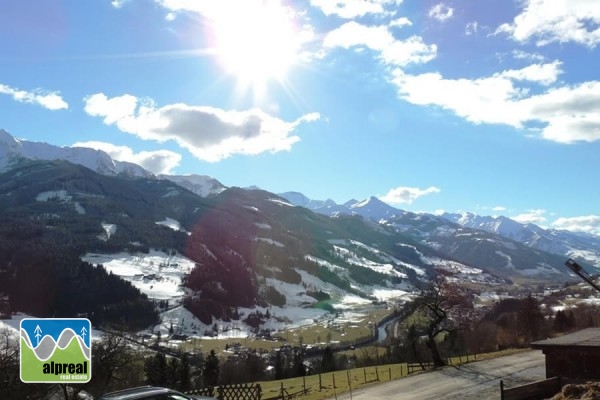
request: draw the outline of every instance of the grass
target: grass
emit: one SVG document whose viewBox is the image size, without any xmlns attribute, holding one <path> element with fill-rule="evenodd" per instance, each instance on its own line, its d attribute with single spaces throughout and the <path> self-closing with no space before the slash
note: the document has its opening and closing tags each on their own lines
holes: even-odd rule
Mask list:
<svg viewBox="0 0 600 400">
<path fill-rule="evenodd" d="M 303 400 L 320 400 L 334 397 L 339 394 L 379 383 L 391 381 L 408 376 L 408 367 L 406 363 L 359 368 L 307 376 L 303 378 L 292 378 L 283 380 L 258 382 L 261 386 L 263 400 L 267 400 L 281 395 L 282 387 L 288 395 L 296 394 L 295 398 Z M 478 361 L 500 357 L 520 352 L 527 349 L 512 349 L 492 353 L 455 357 L 449 360 L 450 365 L 459 365 L 469 362 Z M 306 394 L 302 393 L 306 388 Z"/>
<path fill-rule="evenodd" d="M 300 327 L 281 331 L 275 337 L 276 340 L 271 340 L 251 338 L 225 339 L 191 339 L 181 344 L 181 348 L 185 351 L 192 352 L 202 352 L 206 354 L 213 349 L 217 354 L 225 350 L 226 346 L 238 343 L 247 348 L 257 350 L 263 349 L 269 351 L 280 347 L 286 344 L 297 346 L 301 344 L 328 346 L 326 345 L 340 342 L 351 343 L 370 336 L 372 332 L 368 322 L 374 323 L 378 321 L 389 314 L 389 310 L 382 309 L 380 310 L 370 310 L 369 316 L 364 316 L 361 323 L 328 324 L 327 326 L 318 324 Z"/>
</svg>

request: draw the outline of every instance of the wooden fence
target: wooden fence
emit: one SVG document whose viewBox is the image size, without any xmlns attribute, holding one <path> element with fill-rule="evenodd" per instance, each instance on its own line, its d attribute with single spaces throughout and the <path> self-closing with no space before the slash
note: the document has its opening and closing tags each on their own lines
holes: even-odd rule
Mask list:
<svg viewBox="0 0 600 400">
<path fill-rule="evenodd" d="M 425 362 L 423 363 L 408 363 L 407 366 L 407 374 L 410 374 L 416 371 L 427 370 L 425 369 L 433 368 L 434 364 L 431 362 Z"/>
<path fill-rule="evenodd" d="M 351 390 L 361 385 L 379 381 L 390 381 L 407 375 L 420 370 L 432 368 L 433 364 L 429 362 L 397 364 L 385 366 L 377 366 L 340 370 L 328 373 L 309 375 L 303 377 L 286 379 L 282 381 L 266 381 L 259 384 L 247 384 L 220 386 L 212 388 L 197 389 L 187 393 L 193 395 L 213 396 L 220 400 L 287 400 L 306 393 L 315 392 L 331 392 L 334 396 L 336 390 Z M 459 365 L 466 361 L 471 361 L 477 358 L 473 354 L 446 359 L 447 365 Z"/>
<path fill-rule="evenodd" d="M 191 395 L 212 396 L 216 397 L 219 400 L 261 400 L 262 394 L 262 390 L 260 384 L 235 384 L 233 385 L 229 385 L 199 389 L 186 393 Z"/>
<path fill-rule="evenodd" d="M 501 396 L 501 400 L 535 400 L 552 397 L 561 390 L 561 380 L 559 376 L 547 379 L 528 384 L 506 389 L 502 380 L 500 382 Z"/>
</svg>

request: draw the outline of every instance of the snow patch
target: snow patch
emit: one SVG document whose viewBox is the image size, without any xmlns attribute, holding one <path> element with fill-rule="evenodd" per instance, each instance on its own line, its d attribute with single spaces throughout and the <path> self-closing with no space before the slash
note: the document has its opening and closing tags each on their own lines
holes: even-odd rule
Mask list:
<svg viewBox="0 0 600 400">
<path fill-rule="evenodd" d="M 105 240 L 109 240 L 112 235 L 116 233 L 117 229 L 117 225 L 113 224 L 103 223 L 101 225 L 105 232 L 105 236 L 100 237 L 100 239 Z"/>
<path fill-rule="evenodd" d="M 253 224 L 259 228 L 259 229 L 270 230 L 272 228 L 271 225 L 264 223 L 260 223 L 256 222 Z"/>
<path fill-rule="evenodd" d="M 178 221 L 171 218 L 166 218 L 165 220 L 156 222 L 157 225 L 162 225 L 176 231 L 184 231 Z"/>
<path fill-rule="evenodd" d="M 286 246 L 280 242 L 274 240 L 269 238 L 268 238 L 257 237 L 253 239 L 256 241 L 260 241 L 265 242 L 269 244 L 274 245 L 277 247 L 281 247 L 282 248 Z"/>
<path fill-rule="evenodd" d="M 59 200 L 65 202 L 69 202 L 72 200 L 72 196 L 70 196 L 66 190 L 60 190 L 56 191 L 48 191 L 40 193 L 36 196 L 36 201 L 43 202 L 54 200 Z"/>
<path fill-rule="evenodd" d="M 282 200 L 281 199 L 273 198 L 269 198 L 268 200 L 277 204 L 286 206 L 293 207 L 293 204 L 290 203 Z"/>
</svg>

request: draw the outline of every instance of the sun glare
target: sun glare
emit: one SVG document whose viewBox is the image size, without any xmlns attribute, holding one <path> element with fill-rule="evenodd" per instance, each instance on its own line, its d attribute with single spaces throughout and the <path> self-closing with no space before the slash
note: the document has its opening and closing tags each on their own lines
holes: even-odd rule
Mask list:
<svg viewBox="0 0 600 400">
<path fill-rule="evenodd" d="M 242 85 L 258 90 L 264 87 L 269 80 L 284 80 L 287 70 L 296 62 L 299 45 L 299 35 L 295 29 L 293 12 L 278 1 L 247 0 L 235 2 L 235 9 L 222 10 L 214 22 L 214 35 L 216 52 L 220 62 L 227 73 L 232 74 L 239 80 Z"/>
</svg>

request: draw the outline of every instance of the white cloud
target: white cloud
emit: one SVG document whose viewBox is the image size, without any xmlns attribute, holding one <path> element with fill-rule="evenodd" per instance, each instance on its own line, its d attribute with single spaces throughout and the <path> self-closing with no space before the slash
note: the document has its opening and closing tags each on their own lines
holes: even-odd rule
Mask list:
<svg viewBox="0 0 600 400">
<path fill-rule="evenodd" d="M 501 212 L 506 211 L 507 209 L 506 207 L 502 206 L 496 206 L 492 208 L 492 211 Z"/>
<path fill-rule="evenodd" d="M 584 45 L 589 47 L 593 47 L 600 43 L 600 6 L 596 0 L 522 0 L 523 8 L 522 12 L 515 17 L 512 23 L 506 23 L 499 26 L 495 33 L 506 33 L 514 40 L 520 42 L 526 42 L 533 39 L 539 47 L 555 42 L 561 43 L 572 42 Z"/>
<path fill-rule="evenodd" d="M 533 64 L 518 70 L 506 70 L 500 73 L 493 75 L 495 76 L 511 78 L 520 81 L 536 82 L 544 85 L 548 85 L 555 82 L 561 73 L 562 75 L 561 62 L 555 61 L 551 63 L 539 64 Z"/>
<path fill-rule="evenodd" d="M 454 13 L 454 9 L 442 3 L 440 3 L 429 9 L 428 16 L 437 20 L 443 22 L 451 18 Z"/>
<path fill-rule="evenodd" d="M 128 0 L 112 0 L 111 5 L 116 8 L 121 8 Z"/>
<path fill-rule="evenodd" d="M 394 0 L 311 0 L 310 2 L 311 6 L 318 8 L 326 15 L 336 15 L 339 17 L 346 19 L 350 19 L 362 17 L 368 14 L 387 14 L 385 7 L 386 5 L 393 4 L 399 5 L 402 1 Z"/>
<path fill-rule="evenodd" d="M 362 48 L 366 47 L 379 53 L 379 58 L 385 63 L 389 65 L 402 66 L 412 63 L 425 63 L 435 58 L 437 50 L 436 44 L 428 45 L 424 43 L 421 37 L 417 36 L 412 36 L 405 40 L 399 40 L 394 37 L 386 26 L 367 26 L 351 21 L 328 33 L 324 39 L 323 44 L 324 48 L 332 48 L 339 47 L 347 49 L 354 47 Z"/>
<path fill-rule="evenodd" d="M 393 81 L 398 88 L 401 97 L 411 103 L 421 105 L 435 105 L 452 111 L 462 118 L 474 123 L 483 123 L 506 124 L 517 127 L 521 127 L 523 118 L 518 115 L 522 112 L 517 109 L 512 99 L 520 97 L 520 92 L 509 78 L 496 76 L 470 80 L 466 79 L 445 79 L 438 73 L 429 73 L 418 75 L 409 75 L 397 70 Z"/>
<path fill-rule="evenodd" d="M 5 94 L 11 96 L 16 101 L 26 103 L 36 104 L 50 110 L 55 110 L 68 109 L 68 104 L 63 99 L 58 92 L 49 92 L 38 89 L 30 92 L 17 89 L 0 83 L 0 94 Z"/>
<path fill-rule="evenodd" d="M 467 23 L 465 27 L 465 34 L 468 36 L 477 34 L 479 29 L 479 25 L 477 21 L 473 21 L 468 23 Z"/>
<path fill-rule="evenodd" d="M 520 50 L 513 50 L 511 54 L 512 54 L 513 58 L 514 58 L 518 60 L 524 60 L 534 62 L 541 62 L 545 61 L 545 57 L 543 55 L 536 53 L 531 53 Z"/>
<path fill-rule="evenodd" d="M 522 224 L 529 224 L 529 223 L 538 225 L 542 225 L 548 220 L 544 215 L 546 212 L 546 210 L 540 209 L 532 209 L 534 210 L 529 210 L 525 213 L 523 213 L 510 218 Z"/>
<path fill-rule="evenodd" d="M 382 196 L 379 196 L 380 200 L 387 203 L 394 204 L 411 204 L 415 200 L 420 197 L 431 194 L 438 193 L 441 191 L 439 188 L 432 186 L 426 189 L 422 189 L 411 187 L 399 187 L 390 189 L 388 193 Z"/>
<path fill-rule="evenodd" d="M 85 147 L 103 151 L 110 155 L 114 160 L 126 162 L 131 162 L 139 165 L 155 174 L 171 174 L 173 169 L 180 164 L 182 157 L 180 154 L 168 150 L 148 151 L 135 152 L 127 146 L 118 146 L 111 143 L 95 141 L 89 141 L 87 142 L 76 142 L 72 147 Z"/>
<path fill-rule="evenodd" d="M 557 229 L 562 229 L 566 230 L 579 232 L 583 232 L 595 235 L 600 235 L 600 216 L 592 215 L 583 216 L 564 218 L 560 218 L 553 222 L 552 226 Z"/>
<path fill-rule="evenodd" d="M 85 99 L 85 104 L 84 111 L 88 114 L 94 116 L 104 116 L 104 123 L 108 125 L 113 124 L 125 118 L 134 114 L 136 109 L 138 106 L 138 98 L 131 95 L 125 95 L 109 99 L 105 94 L 96 94 Z"/>
<path fill-rule="evenodd" d="M 391 21 L 389 24 L 390 27 L 397 27 L 412 26 L 413 24 L 408 18 L 404 17 L 400 17 Z"/>
<path fill-rule="evenodd" d="M 562 143 L 569 143 L 581 141 L 591 142 L 600 140 L 600 81 L 585 82 L 575 85 L 567 85 L 550 88 L 538 93 L 531 93 L 540 86 L 556 82 L 561 73 L 560 62 L 531 65 L 518 70 L 506 70 L 491 76 L 474 79 L 447 79 L 438 73 L 429 73 L 418 75 L 409 75 L 398 69 L 394 73 L 392 81 L 397 87 L 401 97 L 412 104 L 437 106 L 450 111 L 472 123 L 500 124 L 507 125 L 520 129 L 525 129 L 535 123 L 539 128 L 527 130 L 532 134 L 538 134 L 544 139 Z"/>
<path fill-rule="evenodd" d="M 85 110 L 89 115 L 102 117 L 105 124 L 117 126 L 121 131 L 133 134 L 145 140 L 154 140 L 160 142 L 172 140 L 188 150 L 199 159 L 211 162 L 215 162 L 236 154 L 256 155 L 265 152 L 278 152 L 290 149 L 300 138 L 292 134 L 302 122 L 310 122 L 320 119 L 319 113 L 307 114 L 290 123 L 256 109 L 241 111 L 226 110 L 205 106 L 192 106 L 181 103 L 158 107 L 150 100 L 128 95 L 110 98 L 100 92 L 85 98 Z"/>
</svg>

